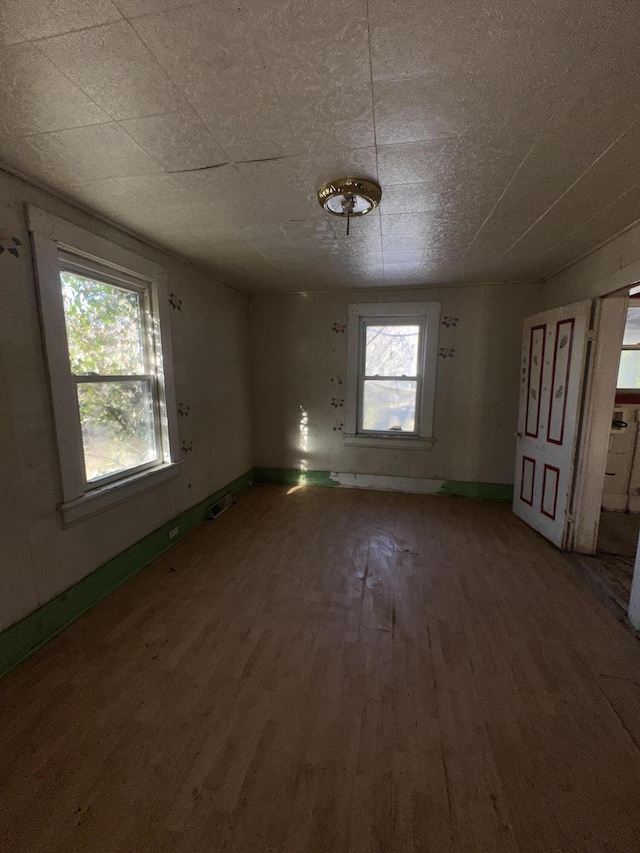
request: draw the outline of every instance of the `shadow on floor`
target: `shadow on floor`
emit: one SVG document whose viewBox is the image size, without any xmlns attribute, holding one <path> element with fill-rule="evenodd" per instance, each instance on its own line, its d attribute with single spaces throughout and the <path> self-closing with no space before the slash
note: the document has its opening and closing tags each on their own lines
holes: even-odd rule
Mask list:
<svg viewBox="0 0 640 853">
<path fill-rule="evenodd" d="M 598 552 L 594 555 L 584 555 L 576 553 L 567 554 L 567 558 L 585 581 L 619 621 L 626 623 L 637 543 L 640 530 L 640 513 L 631 513 L 602 511 L 598 539 Z"/>
<path fill-rule="evenodd" d="M 640 532 L 640 513 L 633 513 L 604 511 L 601 513 L 597 547 L 598 553 L 610 555 L 617 555 L 634 558 Z"/>
<path fill-rule="evenodd" d="M 567 553 L 566 557 L 585 581 L 619 621 L 626 622 L 634 563 L 634 558 L 610 554 L 584 555 L 576 553 Z"/>
</svg>

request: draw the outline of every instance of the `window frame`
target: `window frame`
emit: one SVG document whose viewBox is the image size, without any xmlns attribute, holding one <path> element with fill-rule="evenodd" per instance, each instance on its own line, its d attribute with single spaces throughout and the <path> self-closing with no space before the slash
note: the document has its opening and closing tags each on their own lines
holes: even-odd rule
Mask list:
<svg viewBox="0 0 640 853">
<path fill-rule="evenodd" d="M 97 262 L 84 261 L 69 253 L 59 252 L 60 272 L 69 272 L 90 278 L 95 281 L 136 293 L 140 296 L 141 310 L 140 315 L 145 374 L 72 374 L 76 387 L 76 396 L 79 385 L 100 382 L 144 381 L 149 385 L 153 414 L 153 426 L 156 449 L 156 456 L 152 460 L 90 480 L 87 479 L 83 453 L 83 473 L 85 493 L 158 466 L 164 461 L 164 448 L 166 437 L 161 426 L 162 421 L 161 400 L 164 395 L 154 366 L 159 362 L 158 352 L 159 344 L 158 336 L 154 330 L 154 313 L 152 285 L 123 272 L 116 274 L 107 267 Z"/>
<path fill-rule="evenodd" d="M 178 436 L 166 278 L 163 268 L 142 257 L 30 205 L 28 213 L 37 281 L 42 332 L 49 377 L 52 410 L 58 453 L 62 499 L 60 510 L 66 526 L 129 498 L 177 475 L 179 468 Z M 86 476 L 80 414 L 77 392 L 78 380 L 71 370 L 60 274 L 64 269 L 143 293 L 146 306 L 144 324 L 152 327 L 153 347 L 145 340 L 145 369 L 153 368 L 154 424 L 158 454 L 155 460 L 88 482 Z"/>
<path fill-rule="evenodd" d="M 640 387 L 629 388 L 624 386 L 618 386 L 617 381 L 622 360 L 622 354 L 626 351 L 640 351 L 640 343 L 631 345 L 626 345 L 622 342 L 618 367 L 618 374 L 616 377 L 616 391 L 620 392 L 640 394 Z M 630 308 L 640 308 L 640 296 L 630 296 L 628 303 L 627 310 L 625 314 L 625 322 L 623 330 L 623 342 L 626 329 L 627 316 Z"/>
<path fill-rule="evenodd" d="M 360 330 L 357 393 L 356 434 L 364 436 L 387 437 L 398 438 L 404 435 L 415 437 L 420 436 L 421 407 L 424 366 L 425 361 L 424 354 L 426 325 L 424 316 L 417 318 L 380 317 L 372 318 L 359 317 L 359 324 Z M 367 375 L 366 370 L 367 348 L 367 327 L 378 325 L 401 326 L 419 326 L 419 343 L 417 357 L 417 372 L 415 376 L 379 376 Z M 416 383 L 416 390 L 414 424 L 414 429 L 410 431 L 400 430 L 366 430 L 363 425 L 364 405 L 364 387 L 366 382 L 374 379 L 380 379 L 384 381 L 411 381 Z"/>
<path fill-rule="evenodd" d="M 439 329 L 441 302 L 407 302 L 403 303 L 361 303 L 348 305 L 347 348 L 347 394 L 345 420 L 345 443 L 364 446 L 397 447 L 425 449 L 434 445 L 433 426 Z M 363 430 L 361 426 L 366 353 L 366 329 L 368 325 L 385 323 L 392 325 L 420 325 L 421 334 L 416 393 L 416 423 L 413 432 Z M 408 380 L 413 377 L 401 377 Z"/>
</svg>

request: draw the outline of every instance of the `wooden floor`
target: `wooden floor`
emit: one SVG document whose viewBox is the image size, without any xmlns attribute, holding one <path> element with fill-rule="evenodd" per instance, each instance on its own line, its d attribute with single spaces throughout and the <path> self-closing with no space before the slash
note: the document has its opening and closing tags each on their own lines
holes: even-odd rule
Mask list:
<svg viewBox="0 0 640 853">
<path fill-rule="evenodd" d="M 133 851 L 339 853 L 454 853 L 520 851 L 603 853 L 640 851 L 640 643 L 618 623 L 558 552 L 511 515 L 509 505 L 450 498 L 337 489 L 258 486 L 215 522 L 207 523 L 112 595 L 0 682 L 0 849 L 5 853 Z"/>
<path fill-rule="evenodd" d="M 594 555 L 585 555 L 577 553 L 566 554 L 566 557 L 597 596 L 621 622 L 627 623 L 627 618 L 634 567 L 634 558 L 612 554 L 598 553 Z"/>
<path fill-rule="evenodd" d="M 585 555 L 577 553 L 565 554 L 566 557 L 597 596 L 620 621 L 627 624 L 627 616 L 634 570 L 635 557 L 640 529 L 640 513 L 601 511 L 597 553 L 593 555 Z"/>
<path fill-rule="evenodd" d="M 613 512 L 602 510 L 600 517 L 597 548 L 599 553 L 613 555 L 625 556 L 631 559 L 635 558 L 640 530 L 640 513 Z"/>
</svg>

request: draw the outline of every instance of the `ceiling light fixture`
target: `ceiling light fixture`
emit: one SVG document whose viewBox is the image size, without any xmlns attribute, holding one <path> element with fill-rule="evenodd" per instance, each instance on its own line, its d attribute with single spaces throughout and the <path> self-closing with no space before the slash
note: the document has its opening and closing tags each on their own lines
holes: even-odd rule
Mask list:
<svg viewBox="0 0 640 853">
<path fill-rule="evenodd" d="M 379 185 L 369 180 L 357 178 L 345 178 L 329 182 L 322 186 L 317 193 L 319 202 L 327 212 L 335 216 L 347 216 L 347 236 L 349 233 L 350 217 L 366 215 L 376 208 L 381 200 L 382 192 Z"/>
</svg>

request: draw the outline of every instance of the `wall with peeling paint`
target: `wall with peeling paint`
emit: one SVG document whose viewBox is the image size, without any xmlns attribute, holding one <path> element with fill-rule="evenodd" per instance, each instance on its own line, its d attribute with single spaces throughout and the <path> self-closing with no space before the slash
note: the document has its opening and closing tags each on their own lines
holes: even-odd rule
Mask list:
<svg viewBox="0 0 640 853">
<path fill-rule="evenodd" d="M 250 418 L 248 338 L 248 297 L 220 284 L 191 267 L 0 171 L 0 274 L 0 398 L 2 402 L 0 426 L 0 630 L 24 616 L 166 522 L 248 471 L 252 466 Z M 56 506 L 61 500 L 57 462 L 29 241 L 25 223 L 24 203 L 31 203 L 146 257 L 166 268 L 171 294 L 171 319 L 182 464 L 179 477 L 64 530 Z"/>
<path fill-rule="evenodd" d="M 518 376 L 523 318 L 539 310 L 540 285 L 520 284 L 317 293 L 288 295 L 257 295 L 251 298 L 252 372 L 255 465 L 261 468 L 302 469 L 442 481 L 464 481 L 512 484 L 518 399 Z M 428 450 L 346 447 L 343 436 L 346 388 L 346 327 L 348 303 L 433 300 L 442 302 L 435 414 L 435 446 Z"/>
</svg>

